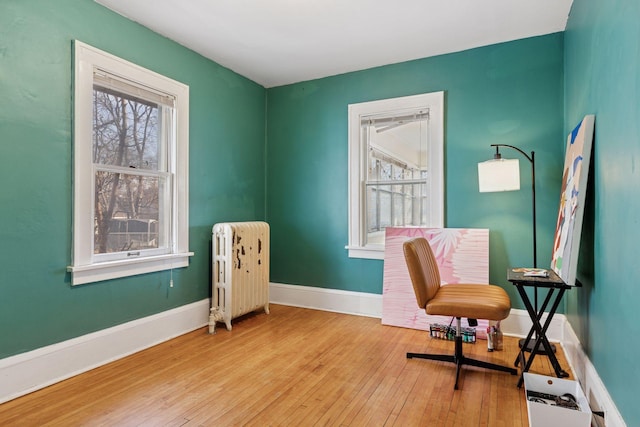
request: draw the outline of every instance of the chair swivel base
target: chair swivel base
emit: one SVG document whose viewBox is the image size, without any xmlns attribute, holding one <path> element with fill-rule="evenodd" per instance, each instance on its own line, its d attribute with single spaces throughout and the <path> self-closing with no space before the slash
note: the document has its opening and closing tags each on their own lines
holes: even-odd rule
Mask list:
<svg viewBox="0 0 640 427">
<path fill-rule="evenodd" d="M 407 359 L 416 358 L 448 362 L 456 364 L 456 378 L 454 388 L 456 391 L 458 388 L 458 383 L 461 367 L 464 365 L 468 365 L 505 372 L 516 375 L 518 370 L 500 365 L 465 357 L 462 353 L 462 337 L 458 334 L 455 338 L 455 355 L 434 354 L 412 353 L 407 353 Z"/>
</svg>

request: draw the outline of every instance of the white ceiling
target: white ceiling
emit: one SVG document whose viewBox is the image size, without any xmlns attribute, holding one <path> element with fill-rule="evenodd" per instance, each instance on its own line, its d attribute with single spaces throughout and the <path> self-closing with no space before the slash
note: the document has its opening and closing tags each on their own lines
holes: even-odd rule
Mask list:
<svg viewBox="0 0 640 427">
<path fill-rule="evenodd" d="M 128 18 L 141 24 L 266 87 L 272 87 L 421 58 L 534 36 L 564 31 L 573 0 L 269 0 L 95 0 L 101 4 Z"/>
</svg>

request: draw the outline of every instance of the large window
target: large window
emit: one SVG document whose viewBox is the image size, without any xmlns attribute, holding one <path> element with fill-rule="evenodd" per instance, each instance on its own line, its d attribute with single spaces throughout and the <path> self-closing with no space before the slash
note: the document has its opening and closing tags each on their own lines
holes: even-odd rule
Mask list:
<svg viewBox="0 0 640 427">
<path fill-rule="evenodd" d="M 69 267 L 74 285 L 125 276 L 186 266 L 192 253 L 188 252 L 188 86 L 76 41 L 75 47 L 74 160 L 74 235 L 73 264 Z"/>
<path fill-rule="evenodd" d="M 349 105 L 349 211 L 350 215 L 349 232 L 349 256 L 354 257 L 383 259 L 385 228 L 392 226 L 443 227 L 443 92 L 427 94 Z"/>
</svg>

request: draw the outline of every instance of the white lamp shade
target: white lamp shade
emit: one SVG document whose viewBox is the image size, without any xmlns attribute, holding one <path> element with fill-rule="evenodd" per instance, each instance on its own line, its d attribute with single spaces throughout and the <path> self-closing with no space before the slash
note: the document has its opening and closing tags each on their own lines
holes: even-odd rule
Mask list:
<svg viewBox="0 0 640 427">
<path fill-rule="evenodd" d="M 519 159 L 494 159 L 478 163 L 479 192 L 495 192 L 520 190 Z"/>
</svg>

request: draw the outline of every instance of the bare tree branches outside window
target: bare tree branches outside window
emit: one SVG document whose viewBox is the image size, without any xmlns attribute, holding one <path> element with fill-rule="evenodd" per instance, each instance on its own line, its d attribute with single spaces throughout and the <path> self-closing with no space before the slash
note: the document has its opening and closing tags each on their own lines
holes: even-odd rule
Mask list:
<svg viewBox="0 0 640 427">
<path fill-rule="evenodd" d="M 160 192 L 166 178 L 162 174 L 164 168 L 161 144 L 161 110 L 158 105 L 111 89 L 94 86 L 93 95 L 93 154 L 95 189 L 94 212 L 94 253 L 106 253 L 158 247 L 159 212 Z"/>
</svg>

